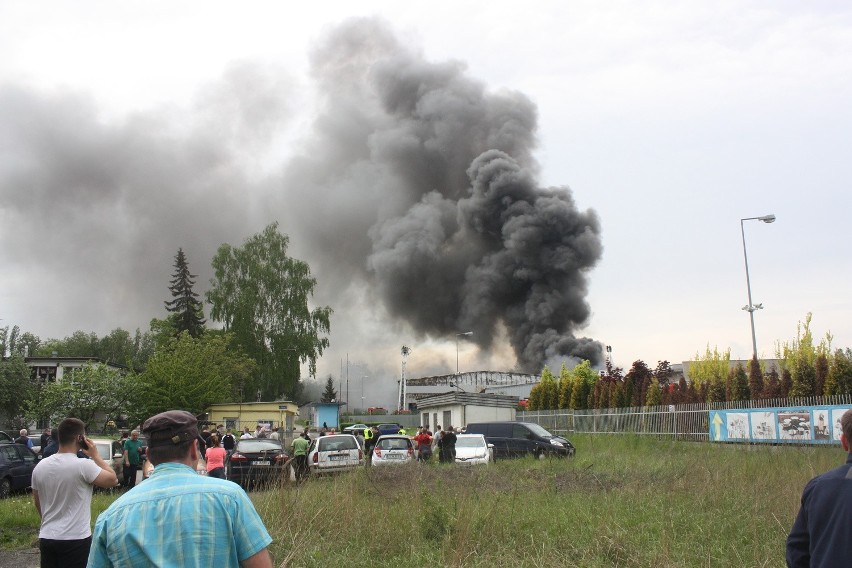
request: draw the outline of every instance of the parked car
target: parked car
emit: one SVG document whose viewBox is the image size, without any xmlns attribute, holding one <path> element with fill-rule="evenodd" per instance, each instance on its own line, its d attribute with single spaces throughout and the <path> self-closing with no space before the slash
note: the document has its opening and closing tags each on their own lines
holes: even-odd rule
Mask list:
<svg viewBox="0 0 852 568">
<path fill-rule="evenodd" d="M 391 423 L 387 423 L 378 425 L 379 435 L 389 435 L 396 434 L 400 431 L 401 427 L 399 424 Z"/>
<path fill-rule="evenodd" d="M 99 454 L 102 459 L 111 465 L 119 480 L 123 479 L 123 465 L 124 467 L 123 453 L 118 451 L 115 449 L 114 440 L 103 438 L 96 438 L 91 439 L 95 444 Z"/>
<path fill-rule="evenodd" d="M 288 466 L 290 457 L 279 441 L 272 439 L 259 439 L 251 438 L 237 440 L 234 452 L 226 458 L 225 463 L 226 478 L 246 488 L 261 483 L 273 483 L 283 479 L 289 472 Z"/>
<path fill-rule="evenodd" d="M 575 448 L 565 437 L 556 436 L 537 424 L 528 422 L 517 422 L 506 421 L 502 422 L 488 422 L 468 424 L 465 430 L 466 434 L 482 434 L 488 443 L 493 445 L 493 459 L 531 455 L 542 459 L 548 456 L 569 457 L 575 455 Z"/>
<path fill-rule="evenodd" d="M 0 443 L 14 443 L 14 438 L 9 434 L 4 431 L 0 431 Z"/>
<path fill-rule="evenodd" d="M 364 454 L 353 434 L 337 434 L 335 435 L 321 436 L 312 440 L 308 450 L 308 464 L 312 475 L 332 473 L 355 469 L 364 464 Z"/>
<path fill-rule="evenodd" d="M 364 430 L 370 427 L 365 424 L 360 423 L 358 424 L 354 424 L 347 427 L 343 429 L 343 432 L 355 435 L 359 433 L 363 434 Z"/>
<path fill-rule="evenodd" d="M 455 448 L 456 452 L 455 459 L 455 463 L 469 465 L 486 465 L 493 461 L 493 444 L 488 444 L 485 438 L 482 434 L 458 434 Z"/>
<path fill-rule="evenodd" d="M 409 437 L 400 435 L 383 435 L 378 438 L 374 447 L 371 462 L 373 466 L 378 466 L 392 464 L 402 464 L 412 462 L 415 457 L 413 441 Z"/>
<path fill-rule="evenodd" d="M 0 498 L 6 498 L 16 491 L 22 491 L 31 486 L 32 472 L 39 459 L 37 454 L 24 445 L 12 443 L 8 444 L 4 443 L 0 447 Z"/>
</svg>

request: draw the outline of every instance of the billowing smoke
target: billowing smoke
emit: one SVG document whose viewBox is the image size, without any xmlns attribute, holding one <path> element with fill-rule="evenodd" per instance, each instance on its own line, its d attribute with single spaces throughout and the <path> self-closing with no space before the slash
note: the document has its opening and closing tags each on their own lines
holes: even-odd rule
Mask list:
<svg viewBox="0 0 852 568">
<path fill-rule="evenodd" d="M 600 345 L 575 337 L 589 317 L 585 274 L 602 254 L 596 214 L 577 210 L 568 188 L 540 188 L 536 182 L 536 108 L 526 96 L 512 91 L 490 91 L 458 62 L 433 63 L 397 39 L 386 25 L 376 20 L 353 20 L 332 31 L 314 48 L 311 61 L 317 101 L 314 116 L 294 114 L 295 85 L 282 70 L 245 62 L 231 63 L 220 80 L 205 85 L 190 108 L 156 108 L 117 120 L 105 119 L 94 97 L 86 93 L 44 92 L 14 83 L 0 83 L 0 240 L 0 305 L 4 322 L 45 336 L 60 337 L 75 330 L 146 329 L 151 317 L 162 317 L 174 253 L 182 246 L 203 292 L 210 275 L 210 259 L 221 242 L 238 244 L 274 219 L 291 238 L 292 254 L 308 261 L 320 282 L 316 302 L 333 306 L 331 347 L 370 360 L 360 349 L 369 344 L 383 347 L 369 364 L 386 367 L 412 335 L 453 341 L 455 332 L 473 330 L 472 340 L 488 353 L 502 352 L 509 341 L 521 369 L 537 372 L 543 362 L 570 356 L 599 360 Z M 299 141 L 282 156 L 282 140 Z M 364 376 L 394 376 L 377 370 Z M 336 360 L 320 371 L 336 371 Z"/>
<path fill-rule="evenodd" d="M 487 351 L 503 329 L 523 370 L 537 373 L 545 362 L 572 357 L 600 362 L 601 345 L 574 334 L 589 318 L 586 271 L 595 265 L 602 252 L 599 223 L 594 211 L 578 211 L 568 187 L 542 188 L 536 184 L 537 167 L 532 155 L 536 140 L 536 108 L 527 97 L 512 91 L 489 92 L 482 83 L 469 77 L 461 63 L 431 63 L 399 42 L 385 26 L 371 19 L 350 22 L 335 30 L 315 52 L 312 66 L 322 94 L 322 108 L 304 156 L 290 166 L 284 178 L 289 200 L 294 192 L 302 194 L 296 203 L 311 204 L 292 219 L 317 247 L 311 256 L 326 256 L 326 278 L 349 285 L 354 275 L 367 282 L 390 316 L 402 319 L 420 334 L 452 338 L 455 332 L 473 330 L 472 340 Z M 309 211 L 322 211 L 320 222 Z"/>
</svg>

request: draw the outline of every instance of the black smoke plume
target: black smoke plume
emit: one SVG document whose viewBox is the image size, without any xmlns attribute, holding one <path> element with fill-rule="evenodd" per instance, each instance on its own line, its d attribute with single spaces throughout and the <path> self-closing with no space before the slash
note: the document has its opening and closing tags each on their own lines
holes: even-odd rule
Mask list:
<svg viewBox="0 0 852 568">
<path fill-rule="evenodd" d="M 524 95 L 509 91 L 490 92 L 457 62 L 433 63 L 401 44 L 381 22 L 357 19 L 338 28 L 317 48 L 311 63 L 322 94 L 321 111 L 303 157 L 292 164 L 285 176 L 285 187 L 302 195 L 295 203 L 312 204 L 293 219 L 318 247 L 311 256 L 326 256 L 330 279 L 350 284 L 353 274 L 366 281 L 390 315 L 406 321 L 417 333 L 449 338 L 459 331 L 475 331 L 471 339 L 487 351 L 504 328 L 522 370 L 537 373 L 546 362 L 571 357 L 600 362 L 601 346 L 595 341 L 574 336 L 589 318 L 586 272 L 595 265 L 602 251 L 598 218 L 593 211 L 578 211 L 568 187 L 542 188 L 536 183 L 537 165 L 533 157 L 537 121 L 535 105 Z M 321 224 L 309 213 L 319 205 L 323 213 Z"/>
</svg>

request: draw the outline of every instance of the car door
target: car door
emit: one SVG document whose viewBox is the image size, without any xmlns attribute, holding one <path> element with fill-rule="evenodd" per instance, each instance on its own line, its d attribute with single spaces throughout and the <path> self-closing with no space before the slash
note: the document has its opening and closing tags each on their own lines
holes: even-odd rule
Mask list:
<svg viewBox="0 0 852 568">
<path fill-rule="evenodd" d="M 512 424 L 507 423 L 487 424 L 486 441 L 494 445 L 494 454 L 495 458 L 507 458 L 512 456 L 510 447 L 511 431 Z"/>
<path fill-rule="evenodd" d="M 533 451 L 534 447 L 534 443 L 530 438 L 532 434 L 529 429 L 521 424 L 514 424 L 512 427 L 512 434 L 510 442 L 510 453 L 516 457 L 521 457 Z"/>
<path fill-rule="evenodd" d="M 8 471 L 10 475 L 12 488 L 14 490 L 22 489 L 30 485 L 32 468 L 27 472 L 22 455 L 19 452 L 19 448 L 15 445 L 5 445 L 0 447 L 0 453 L 2 453 L 5 461 L 8 465 Z"/>
<path fill-rule="evenodd" d="M 35 452 L 26 448 L 18 448 L 23 460 L 24 466 L 23 475 L 24 487 L 31 487 L 31 482 L 32 472 L 38 462 L 38 458 Z"/>
</svg>

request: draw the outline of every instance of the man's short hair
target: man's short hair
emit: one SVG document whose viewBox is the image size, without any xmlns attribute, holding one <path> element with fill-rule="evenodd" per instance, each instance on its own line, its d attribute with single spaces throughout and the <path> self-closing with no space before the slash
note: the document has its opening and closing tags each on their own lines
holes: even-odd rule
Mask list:
<svg viewBox="0 0 852 568">
<path fill-rule="evenodd" d="M 21 437 L 22 436 L 27 436 L 28 432 L 27 429 L 21 429 L 19 433 Z"/>
<path fill-rule="evenodd" d="M 80 420 L 76 418 L 66 418 L 60 422 L 57 428 L 57 438 L 60 446 L 66 446 L 75 443 L 78 437 L 85 434 L 85 424 Z"/>
<path fill-rule="evenodd" d="M 848 442 L 852 445 L 852 409 L 845 411 L 840 420 L 842 432 L 845 436 Z"/>
</svg>

